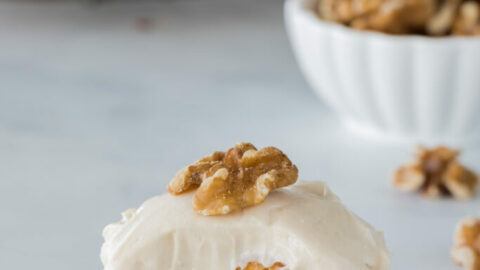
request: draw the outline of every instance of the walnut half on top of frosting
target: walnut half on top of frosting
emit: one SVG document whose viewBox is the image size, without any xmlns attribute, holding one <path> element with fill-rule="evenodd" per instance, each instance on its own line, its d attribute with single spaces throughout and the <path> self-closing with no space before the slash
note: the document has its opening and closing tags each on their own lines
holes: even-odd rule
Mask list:
<svg viewBox="0 0 480 270">
<path fill-rule="evenodd" d="M 268 147 L 258 150 L 251 143 L 240 143 L 225 152 L 216 152 L 203 158 L 179 171 L 169 184 L 168 189 L 171 194 L 176 195 L 195 190 L 193 201 L 193 208 L 202 215 L 223 215 L 262 203 L 271 191 L 295 183 L 298 177 L 298 169 L 288 158 L 285 154 L 275 147 Z"/>
<path fill-rule="evenodd" d="M 327 20 L 337 22 L 358 29 L 377 31 L 394 34 L 423 34 L 436 36 L 447 35 L 480 35 L 480 6 L 479 1 L 473 0 L 319 0 L 318 8 L 320 17 Z"/>
<path fill-rule="evenodd" d="M 255 262 L 250 262 L 244 267 L 243 270 L 279 270 L 285 266 L 283 263 L 279 262 L 275 262 L 272 266 L 268 267 L 263 266 L 261 263 Z M 234 270 L 242 270 L 242 269 L 241 267 L 238 267 Z"/>
<path fill-rule="evenodd" d="M 478 180 L 477 175 L 471 170 L 461 164 L 458 160 L 459 151 L 442 146 L 430 149 L 424 148 L 419 148 L 416 158 L 413 163 L 408 164 L 401 167 L 395 172 L 393 184 L 399 189 L 405 191 L 420 191 L 425 197 L 433 198 L 443 196 L 452 196 L 457 199 L 467 199 L 473 197 L 477 188 Z"/>
</svg>

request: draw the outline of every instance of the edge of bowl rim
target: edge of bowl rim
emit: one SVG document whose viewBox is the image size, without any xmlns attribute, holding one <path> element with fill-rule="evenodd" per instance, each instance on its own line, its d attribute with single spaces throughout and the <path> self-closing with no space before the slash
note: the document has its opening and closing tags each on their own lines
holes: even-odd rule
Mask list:
<svg viewBox="0 0 480 270">
<path fill-rule="evenodd" d="M 416 35 L 395 35 L 374 31 L 360 31 L 338 23 L 324 21 L 310 8 L 306 6 L 317 0 L 285 0 L 285 11 L 293 11 L 294 14 L 298 14 L 307 20 L 310 24 L 315 25 L 320 28 L 331 28 L 328 30 L 334 30 L 346 35 L 353 35 L 358 38 L 378 40 L 392 42 L 392 41 L 399 42 L 418 42 L 442 44 L 449 43 L 453 43 L 472 44 L 476 43 L 480 44 L 480 36 L 448 36 L 440 37 Z"/>
</svg>

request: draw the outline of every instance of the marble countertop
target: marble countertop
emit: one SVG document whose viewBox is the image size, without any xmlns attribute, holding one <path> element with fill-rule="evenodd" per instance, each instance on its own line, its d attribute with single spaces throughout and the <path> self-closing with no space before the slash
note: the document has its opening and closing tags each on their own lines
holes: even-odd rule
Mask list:
<svg viewBox="0 0 480 270">
<path fill-rule="evenodd" d="M 290 50 L 283 26 L 281 1 L 266 0 L 262 1 L 181 0 L 143 3 L 115 2 L 99 6 L 79 5 L 71 2 L 43 4 L 0 2 L 0 188 L 0 269 L 102 269 L 98 254 L 102 242 L 101 231 L 105 225 L 119 219 L 121 210 L 137 206 L 147 198 L 164 192 L 166 184 L 179 168 L 212 150 L 224 149 L 240 141 L 250 141 L 260 146 L 275 145 L 284 150 L 299 167 L 302 180 L 325 180 L 348 206 L 365 219 L 384 231 L 392 256 L 392 269 L 433 269 L 440 270 L 455 269 L 448 255 L 455 221 L 466 215 L 478 214 L 479 198 L 469 202 L 431 201 L 397 192 L 390 185 L 391 171 L 410 158 L 414 144 L 383 141 L 357 136 L 344 129 L 310 90 L 300 73 Z M 472 146 L 464 151 L 463 161 L 480 171 L 480 147 Z"/>
</svg>

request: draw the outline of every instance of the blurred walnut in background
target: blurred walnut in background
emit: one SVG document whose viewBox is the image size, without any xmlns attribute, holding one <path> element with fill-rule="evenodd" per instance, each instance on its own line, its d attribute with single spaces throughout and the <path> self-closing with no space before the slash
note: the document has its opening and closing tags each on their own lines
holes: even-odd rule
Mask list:
<svg viewBox="0 0 480 270">
<path fill-rule="evenodd" d="M 467 0 L 469 1 L 459 0 L 319 0 L 318 8 L 320 16 L 326 20 L 333 21 L 358 29 L 378 31 L 393 34 L 424 34 L 437 36 L 444 35 L 475 35 L 480 34 L 480 8 L 479 1 Z"/>
<path fill-rule="evenodd" d="M 454 236 L 454 244 L 451 252 L 454 262 L 461 267 L 466 270 L 480 270 L 480 218 L 469 217 L 462 220 L 458 223 Z"/>
<path fill-rule="evenodd" d="M 477 176 L 472 170 L 461 164 L 458 158 L 460 151 L 442 146 L 430 149 L 422 147 L 418 149 L 416 156 L 413 162 L 401 166 L 394 174 L 394 186 L 403 191 L 418 192 L 429 198 L 435 198 L 443 196 L 450 196 L 456 199 L 462 200 L 471 198 L 475 195 L 478 182 Z"/>
</svg>

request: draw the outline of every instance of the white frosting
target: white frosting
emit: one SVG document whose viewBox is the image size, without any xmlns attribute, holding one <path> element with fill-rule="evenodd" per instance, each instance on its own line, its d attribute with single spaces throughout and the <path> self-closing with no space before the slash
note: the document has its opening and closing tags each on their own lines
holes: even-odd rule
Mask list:
<svg viewBox="0 0 480 270">
<path fill-rule="evenodd" d="M 346 209 L 339 200 L 322 182 L 304 182 L 272 192 L 264 203 L 227 216 L 204 217 L 194 212 L 192 206 L 192 192 L 178 197 L 167 194 L 149 199 L 137 210 L 131 209 L 126 211 L 121 222 L 109 225 L 104 230 L 105 243 L 102 247 L 101 257 L 106 270 L 233 270 L 249 261 L 258 261 L 265 264 L 280 261 L 287 265 L 286 269 L 297 270 L 325 269 L 332 270 L 388 270 L 389 260 L 382 234 L 376 231 L 369 225 Z"/>
</svg>

